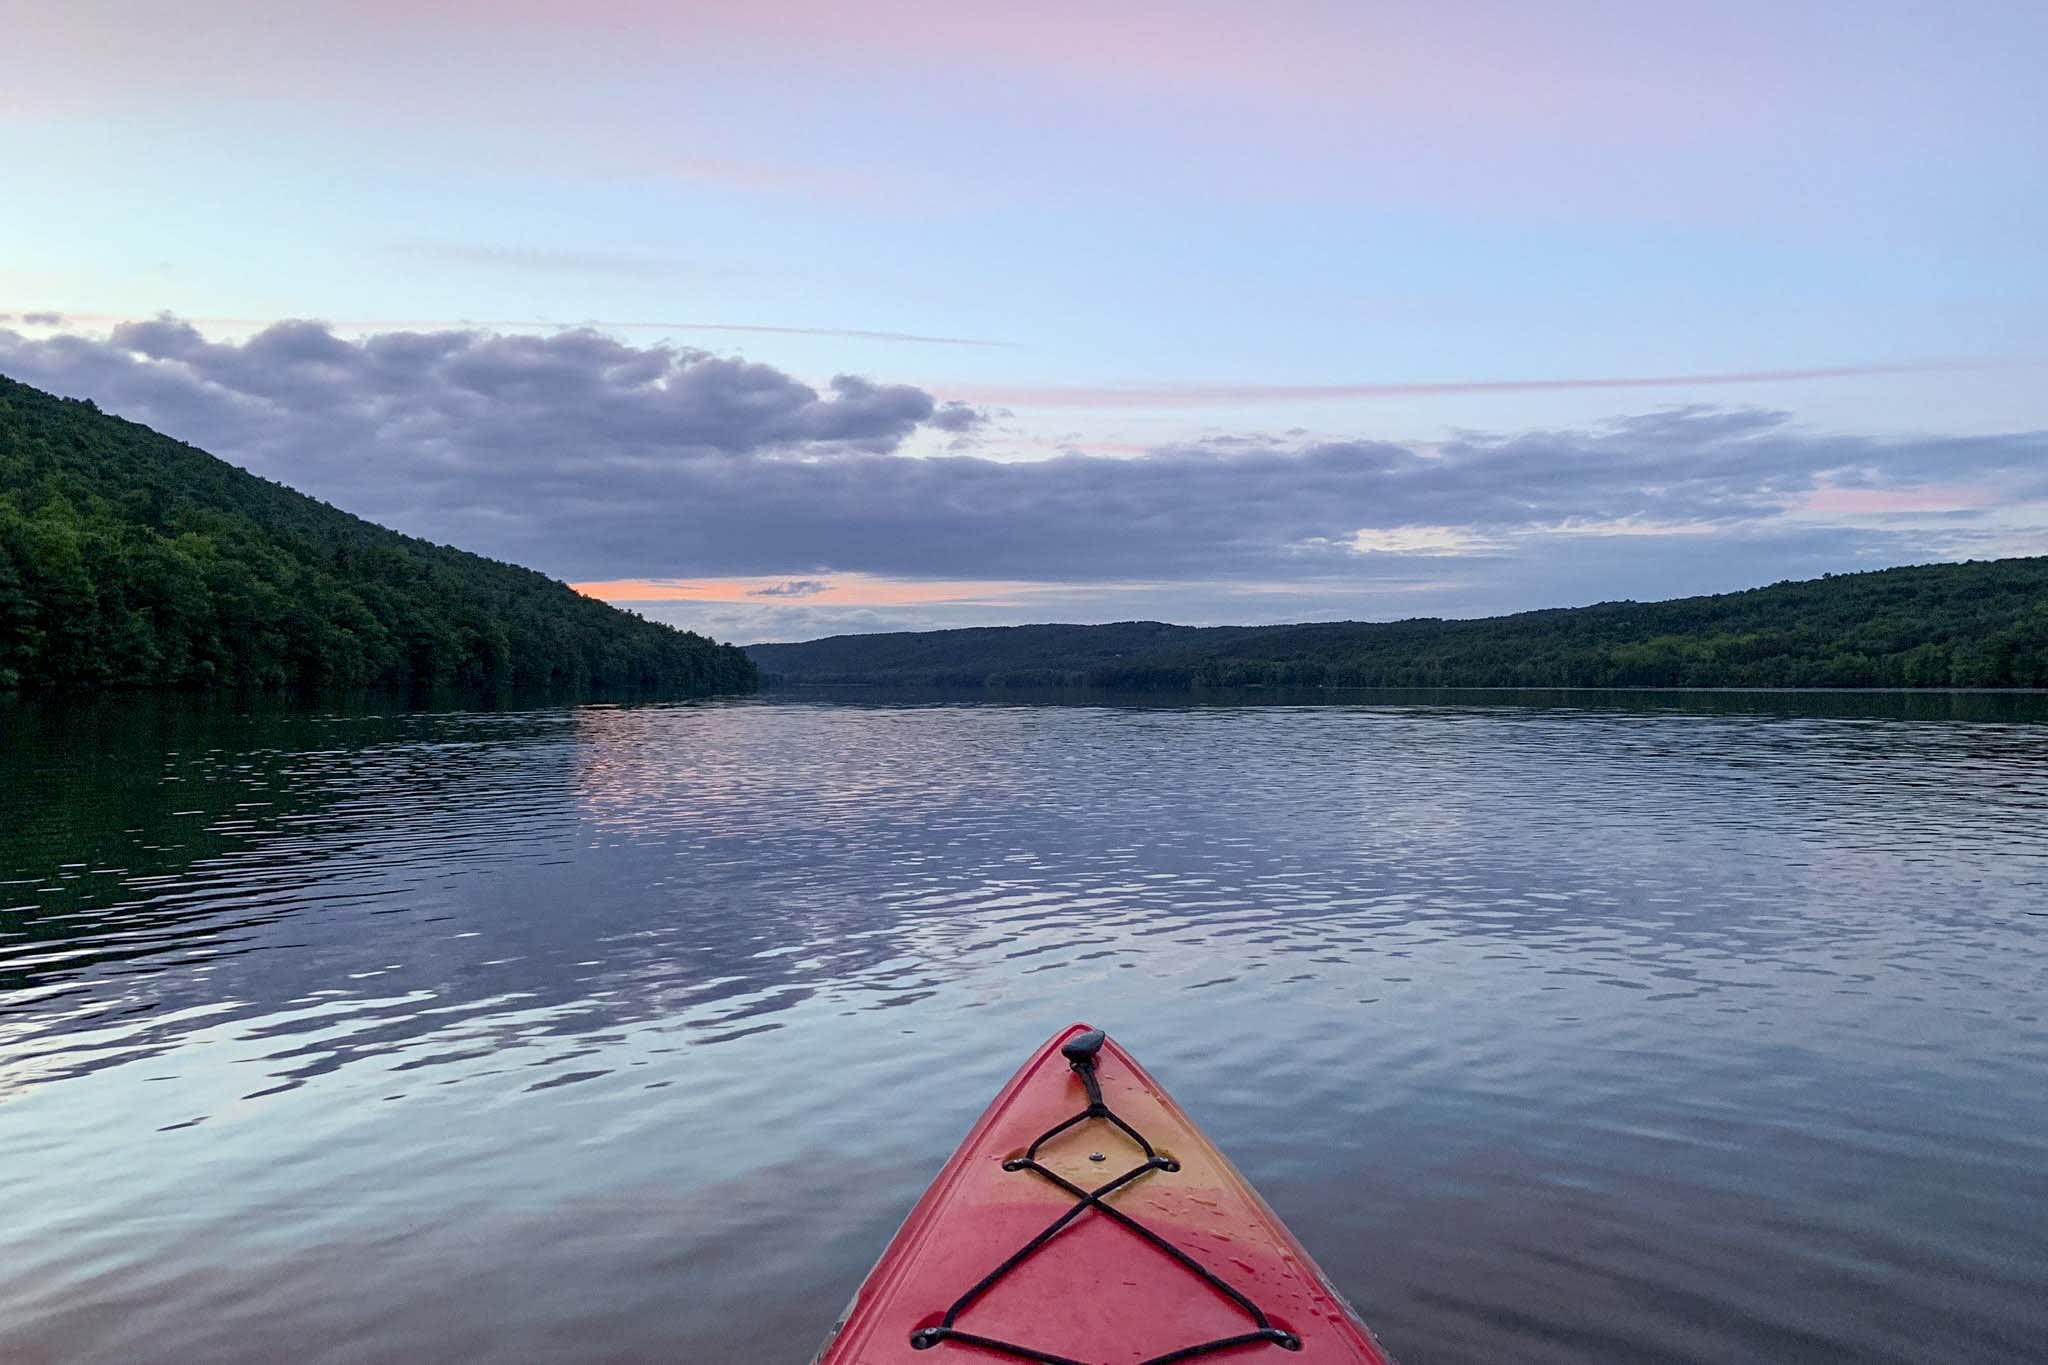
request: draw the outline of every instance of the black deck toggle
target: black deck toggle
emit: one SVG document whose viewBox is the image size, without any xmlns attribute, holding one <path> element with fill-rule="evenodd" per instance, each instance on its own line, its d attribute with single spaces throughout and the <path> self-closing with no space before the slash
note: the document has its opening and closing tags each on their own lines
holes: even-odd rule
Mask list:
<svg viewBox="0 0 2048 1365">
<path fill-rule="evenodd" d="M 1061 1052 L 1075 1069 L 1093 1066 L 1097 1054 L 1106 1040 L 1106 1032 L 1100 1029 L 1092 1029 L 1074 1037 L 1062 1045 Z"/>
</svg>

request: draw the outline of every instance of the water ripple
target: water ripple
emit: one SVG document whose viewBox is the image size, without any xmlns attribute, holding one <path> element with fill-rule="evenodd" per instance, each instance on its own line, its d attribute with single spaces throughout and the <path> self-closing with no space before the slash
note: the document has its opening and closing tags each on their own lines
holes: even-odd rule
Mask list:
<svg viewBox="0 0 2048 1365">
<path fill-rule="evenodd" d="M 2033 1359 L 2048 1322 L 2047 1028 L 2048 708 L 1842 700 L 1425 699 L 1403 704 L 1292 706 L 914 704 L 878 698 L 447 714 L 219 713 L 155 702 L 0 714 L 0 1356 L 11 1360 L 804 1359 L 912 1197 L 1022 1052 L 1075 1016 L 1106 1023 L 1146 1058 L 1270 1197 L 1395 1348 L 1414 1361 Z"/>
</svg>

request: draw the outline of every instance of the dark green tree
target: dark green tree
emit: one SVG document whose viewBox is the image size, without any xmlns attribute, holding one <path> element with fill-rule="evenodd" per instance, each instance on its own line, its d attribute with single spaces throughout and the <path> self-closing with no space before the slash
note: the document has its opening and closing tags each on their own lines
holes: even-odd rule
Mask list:
<svg viewBox="0 0 2048 1365">
<path fill-rule="evenodd" d="M 691 694 L 750 690 L 757 673 L 742 651 L 608 607 L 540 574 L 379 528 L 137 425 L 0 378 L 0 687 L 53 690 L 105 687 L 374 688 L 573 691 L 636 687 Z"/>
</svg>

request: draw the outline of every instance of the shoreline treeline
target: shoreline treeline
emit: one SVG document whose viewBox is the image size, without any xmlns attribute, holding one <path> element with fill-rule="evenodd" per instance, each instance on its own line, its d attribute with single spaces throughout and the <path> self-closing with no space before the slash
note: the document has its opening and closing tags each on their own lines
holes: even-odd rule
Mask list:
<svg viewBox="0 0 2048 1365">
<path fill-rule="evenodd" d="M 1005 627 L 835 637 L 802 643 L 747 647 L 771 682 L 1032 688 L 1077 687 L 1171 690 L 1245 686 L 1405 688 L 1702 687 L 2048 687 L 2048 556 L 1896 568 L 1655 603 L 1623 601 L 1473 620 L 1418 619 L 1385 623 L 1342 622 L 1250 627 L 1182 627 L 1153 622 Z"/>
</svg>

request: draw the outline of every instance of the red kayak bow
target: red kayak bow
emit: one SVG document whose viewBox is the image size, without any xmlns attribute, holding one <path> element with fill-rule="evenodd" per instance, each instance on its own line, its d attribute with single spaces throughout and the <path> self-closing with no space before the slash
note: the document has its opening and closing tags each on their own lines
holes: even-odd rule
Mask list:
<svg viewBox="0 0 2048 1365">
<path fill-rule="evenodd" d="M 1008 1359 L 1051 1365 L 1166 1365 L 1187 1360 L 1311 1362 L 1322 1365 L 1387 1365 L 1388 1358 L 1275 1214 L 1154 1080 L 1102 1032 L 1077 1023 L 1048 1041 L 1004 1087 L 908 1217 L 849 1306 L 816 1365 L 989 1365 Z"/>
</svg>

